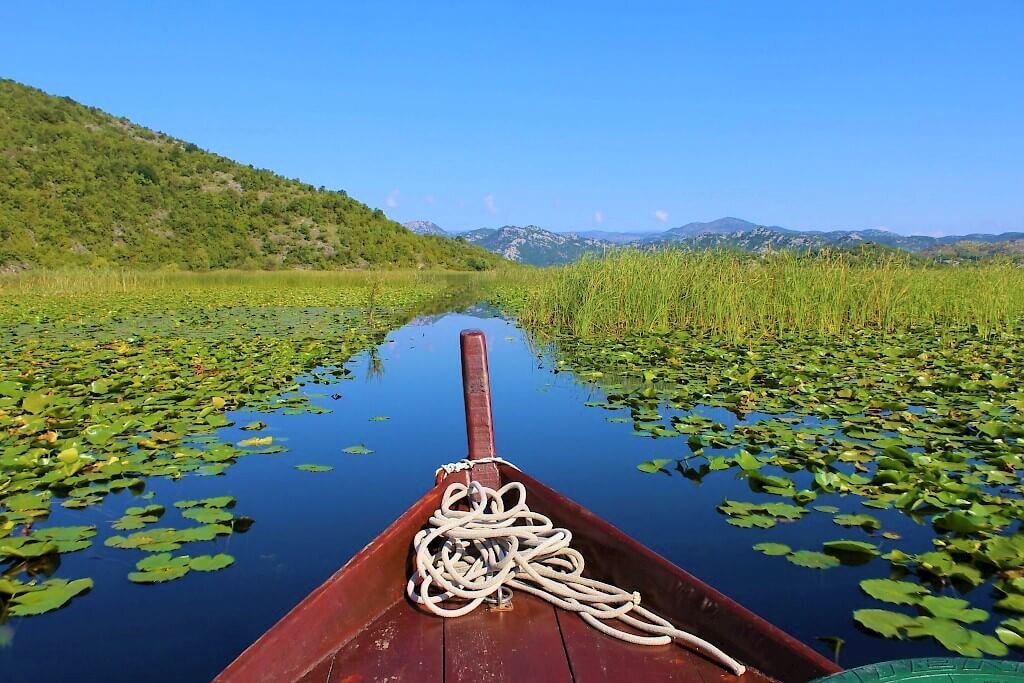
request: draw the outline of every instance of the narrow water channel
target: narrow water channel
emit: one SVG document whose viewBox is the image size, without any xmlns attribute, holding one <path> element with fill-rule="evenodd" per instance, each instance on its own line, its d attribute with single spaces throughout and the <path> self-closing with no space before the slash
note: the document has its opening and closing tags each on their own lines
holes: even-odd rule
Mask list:
<svg viewBox="0 0 1024 683">
<path fill-rule="evenodd" d="M 236 413 L 220 437 L 235 442 L 253 435 L 239 428 L 256 419 L 268 423 L 265 431 L 288 452 L 244 457 L 221 476 L 148 481 L 146 491 L 169 509 L 161 527 L 177 523 L 174 500 L 230 495 L 238 499 L 234 513 L 254 518 L 252 529 L 205 544 L 201 552 L 229 552 L 236 564 L 217 573 L 194 572 L 180 580 L 158 585 L 135 585 L 126 579 L 139 555 L 103 547 L 112 522 L 129 506 L 143 504 L 128 490 L 110 496 L 104 504 L 75 514 L 56 506 L 50 524 L 96 524 L 100 532 L 94 548 L 65 556 L 60 575 L 94 577 L 95 590 L 64 609 L 42 617 L 12 620 L 6 627 L 7 646 L 0 647 L 0 681 L 74 681 L 87 671 L 92 681 L 198 681 L 207 680 L 398 516 L 432 484 L 435 468 L 465 456 L 465 441 L 458 347 L 458 331 L 470 327 L 483 329 L 488 335 L 498 453 L 802 640 L 829 652 L 816 638 L 835 635 L 846 640 L 840 662 L 846 666 L 887 659 L 943 653 L 929 641 L 886 641 L 857 632 L 850 615 L 853 609 L 875 606 L 857 590 L 857 581 L 886 574 L 879 565 L 845 566 L 826 571 L 806 569 L 751 551 L 752 544 L 769 540 L 807 548 L 846 534 L 821 513 L 765 532 L 728 526 L 715 508 L 726 499 L 763 500 L 731 472 L 717 472 L 698 483 L 675 474 L 640 472 L 635 465 L 650 458 L 679 458 L 680 440 L 636 437 L 631 422 L 608 420 L 629 414 L 584 405 L 603 397 L 599 389 L 554 368 L 512 323 L 475 308 L 475 312 L 420 318 L 389 334 L 377 353 L 360 355 L 347 364 L 351 377 L 331 384 L 306 384 L 303 389 L 326 414 Z M 916 533 L 913 521 L 896 513 L 885 517 L 886 527 L 904 534 L 903 549 L 927 549 L 929 534 Z M 335 467 L 318 474 L 295 469 L 304 462 Z M 724 410 L 707 410 L 719 422 L 734 423 L 736 418 Z M 829 500 L 849 512 L 862 511 L 855 501 Z M 342 449 L 362 444 L 373 453 L 350 455 Z"/>
</svg>

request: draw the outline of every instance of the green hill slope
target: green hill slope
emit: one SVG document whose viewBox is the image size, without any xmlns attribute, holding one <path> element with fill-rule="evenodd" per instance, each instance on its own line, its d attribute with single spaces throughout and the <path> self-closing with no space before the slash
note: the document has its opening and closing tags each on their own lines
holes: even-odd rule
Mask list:
<svg viewBox="0 0 1024 683">
<path fill-rule="evenodd" d="M 205 268 L 326 268 L 376 266 L 487 269 L 502 259 L 471 245 L 438 237 L 416 235 L 342 192 L 328 191 L 235 162 L 65 98 L 56 97 L 9 80 L 0 80 L 0 271 L 27 267 L 106 266 Z"/>
</svg>

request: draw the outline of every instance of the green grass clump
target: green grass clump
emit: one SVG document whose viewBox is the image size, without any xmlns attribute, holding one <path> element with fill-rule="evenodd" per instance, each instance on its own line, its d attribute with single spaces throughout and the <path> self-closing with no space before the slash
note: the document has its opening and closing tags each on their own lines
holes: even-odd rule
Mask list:
<svg viewBox="0 0 1024 683">
<path fill-rule="evenodd" d="M 1006 262 L 956 267 L 913 264 L 898 256 L 866 262 L 839 252 L 805 256 L 781 252 L 760 257 L 724 252 L 686 252 L 673 250 L 646 252 L 625 250 L 600 258 L 589 258 L 546 274 L 537 274 L 530 292 L 515 305 L 523 322 L 580 336 L 615 335 L 636 331 L 666 331 L 679 329 L 740 339 L 756 336 L 778 336 L 790 333 L 844 335 L 867 329 L 889 332 L 929 325 L 945 327 L 975 327 L 982 334 L 1014 325 L 1024 311 L 1024 270 Z"/>
</svg>

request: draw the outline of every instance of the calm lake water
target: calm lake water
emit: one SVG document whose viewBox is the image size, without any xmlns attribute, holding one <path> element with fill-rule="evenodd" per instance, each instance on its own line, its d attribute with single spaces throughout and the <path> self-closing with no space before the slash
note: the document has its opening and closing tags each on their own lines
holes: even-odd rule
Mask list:
<svg viewBox="0 0 1024 683">
<path fill-rule="evenodd" d="M 63 556 L 58 577 L 93 576 L 95 589 L 58 612 L 27 619 L 11 619 L 4 633 L 12 641 L 0 650 L 0 680 L 7 682 L 90 680 L 119 681 L 202 681 L 210 678 L 398 516 L 431 486 L 437 466 L 465 457 L 465 438 L 458 347 L 458 331 L 469 326 L 483 329 L 488 335 L 498 453 L 793 635 L 829 653 L 815 638 L 836 635 L 846 640 L 839 661 L 846 666 L 894 658 L 946 654 L 929 640 L 887 641 L 858 632 L 850 615 L 854 609 L 885 606 L 859 593 L 859 580 L 888 576 L 888 562 L 881 560 L 823 571 L 806 569 L 752 551 L 751 545 L 768 540 L 817 551 L 823 541 L 841 538 L 870 539 L 861 530 L 840 529 L 827 514 L 811 513 L 798 522 L 765 530 L 732 528 L 714 508 L 724 500 L 772 501 L 779 498 L 751 492 L 734 471 L 713 472 L 699 484 L 676 474 L 643 474 L 635 466 L 648 459 L 680 457 L 686 439 L 653 439 L 634 436 L 632 424 L 607 421 L 629 413 L 584 406 L 585 402 L 604 398 L 599 388 L 553 370 L 551 359 L 540 357 L 513 323 L 484 314 L 454 314 L 418 320 L 389 334 L 375 358 L 366 353 L 350 361 L 351 378 L 329 385 L 307 385 L 303 389 L 331 413 L 290 415 L 240 412 L 231 415 L 237 426 L 220 431 L 223 437 L 235 442 L 254 435 L 237 427 L 258 419 L 270 425 L 261 433 L 288 447 L 288 453 L 243 457 L 222 476 L 148 481 L 154 499 L 144 502 L 128 491 L 110 495 L 103 505 L 76 512 L 56 506 L 47 525 L 96 524 L 100 532 L 92 549 Z M 104 548 L 103 539 L 116 533 L 109 525 L 129 506 L 157 502 L 169 508 L 158 526 L 184 526 L 173 501 L 219 495 L 236 496 L 235 514 L 253 517 L 256 524 L 246 533 L 183 547 L 180 553 L 230 552 L 237 560 L 234 566 L 216 573 L 193 572 L 180 580 L 158 585 L 134 585 L 126 577 L 143 553 Z M 892 511 L 870 510 L 889 529 L 904 535 L 898 546 L 911 553 L 930 549 L 931 531 Z M 865 512 L 854 497 L 821 496 L 815 504 L 834 504 L 846 512 Z M 308 473 L 294 469 L 300 462 L 333 465 L 331 473 Z M 709 409 L 703 413 L 729 425 L 737 419 L 725 410 Z M 360 443 L 375 451 L 368 455 L 346 455 L 342 449 Z M 887 550 L 895 543 L 874 535 L 871 539 Z"/>
</svg>

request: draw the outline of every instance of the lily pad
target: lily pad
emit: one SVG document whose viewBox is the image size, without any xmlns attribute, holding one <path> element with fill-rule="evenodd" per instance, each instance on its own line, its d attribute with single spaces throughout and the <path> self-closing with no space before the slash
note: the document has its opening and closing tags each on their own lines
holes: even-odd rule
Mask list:
<svg viewBox="0 0 1024 683">
<path fill-rule="evenodd" d="M 866 628 L 878 634 L 888 638 L 897 638 L 902 639 L 904 629 L 917 623 L 915 618 L 901 613 L 878 609 L 862 609 L 854 611 L 853 616 L 856 621 Z"/>
<path fill-rule="evenodd" d="M 94 585 L 91 579 L 85 578 L 75 580 L 51 579 L 29 591 L 17 594 L 11 600 L 9 607 L 9 613 L 13 616 L 28 616 L 41 614 L 63 607 L 75 597 L 91 589 Z"/>
<path fill-rule="evenodd" d="M 873 544 L 860 541 L 843 539 L 839 540 L 825 542 L 823 545 L 826 551 L 833 551 L 841 553 L 845 553 L 870 556 L 876 556 L 880 554 L 878 547 Z"/>
<path fill-rule="evenodd" d="M 300 464 L 295 466 L 296 469 L 307 472 L 320 473 L 332 471 L 335 467 L 326 465 L 310 464 L 306 464 Z"/>
<path fill-rule="evenodd" d="M 933 616 L 938 618 L 954 620 L 963 623 L 977 623 L 988 619 L 988 613 L 984 610 L 970 607 L 970 603 L 966 600 L 945 596 L 935 596 L 927 595 L 920 600 L 920 606 Z"/>
<path fill-rule="evenodd" d="M 665 465 L 673 461 L 670 459 L 656 459 L 644 462 L 637 465 L 637 469 L 645 473 L 655 473 L 659 471 L 662 471 Z"/>
<path fill-rule="evenodd" d="M 863 591 L 872 597 L 885 602 L 908 605 L 920 603 L 922 596 L 928 595 L 929 591 L 923 586 L 910 582 L 887 579 L 866 579 L 861 581 L 859 585 Z"/>
<path fill-rule="evenodd" d="M 233 564 L 235 560 L 233 556 L 221 553 L 214 555 L 206 555 L 194 557 L 189 561 L 189 568 L 196 571 L 209 572 L 223 569 Z"/>
<path fill-rule="evenodd" d="M 808 568 L 821 569 L 826 569 L 836 567 L 840 565 L 840 561 L 831 555 L 814 551 L 804 550 L 800 550 L 787 555 L 786 559 L 795 565 Z"/>
<path fill-rule="evenodd" d="M 768 556 L 783 556 L 787 555 L 791 552 L 791 548 L 787 545 L 779 543 L 774 543 L 767 542 L 763 543 L 760 543 L 753 546 L 754 549 Z"/>
<path fill-rule="evenodd" d="M 841 514 L 833 518 L 833 522 L 841 526 L 849 526 L 853 527 L 858 526 L 867 529 L 877 530 L 882 527 L 880 521 L 876 518 L 867 514 Z"/>
</svg>

